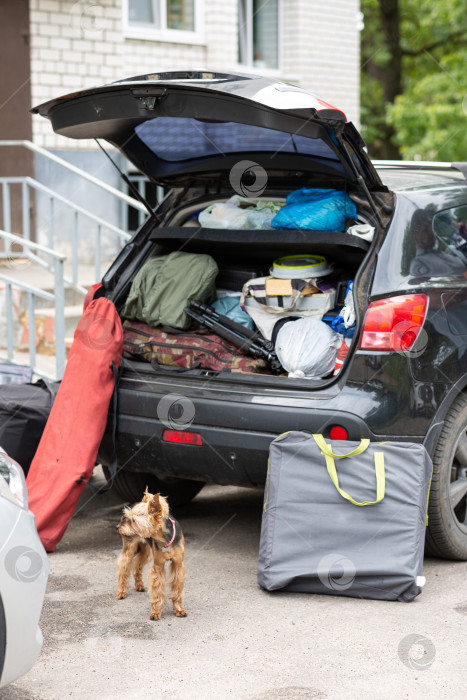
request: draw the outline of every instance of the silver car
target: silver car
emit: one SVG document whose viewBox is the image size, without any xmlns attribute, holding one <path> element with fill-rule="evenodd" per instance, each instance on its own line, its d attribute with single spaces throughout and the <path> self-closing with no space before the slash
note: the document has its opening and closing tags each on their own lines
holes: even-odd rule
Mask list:
<svg viewBox="0 0 467 700">
<path fill-rule="evenodd" d="M 33 514 L 29 511 L 25 479 L 21 467 L 0 448 L 0 688 L 18 678 L 30 669 L 39 655 L 43 640 L 41 631 L 38 625 L 45 593 L 49 569 L 49 561 L 38 536 Z"/>
</svg>

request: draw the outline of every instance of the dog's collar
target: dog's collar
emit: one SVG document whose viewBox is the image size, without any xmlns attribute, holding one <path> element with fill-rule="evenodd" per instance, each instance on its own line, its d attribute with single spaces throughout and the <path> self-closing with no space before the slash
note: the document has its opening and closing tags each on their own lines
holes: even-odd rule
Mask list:
<svg viewBox="0 0 467 700">
<path fill-rule="evenodd" d="M 168 521 L 169 519 L 172 524 L 173 532 L 172 531 L 172 536 L 169 542 L 163 545 L 162 548 L 163 551 L 169 549 L 173 542 L 175 538 L 176 534 L 176 526 L 175 521 L 171 518 L 169 516 Z"/>
</svg>

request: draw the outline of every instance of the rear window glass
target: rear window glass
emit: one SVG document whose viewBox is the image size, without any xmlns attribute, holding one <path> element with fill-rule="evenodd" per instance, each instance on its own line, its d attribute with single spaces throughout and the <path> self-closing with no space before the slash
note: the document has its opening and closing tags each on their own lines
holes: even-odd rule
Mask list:
<svg viewBox="0 0 467 700">
<path fill-rule="evenodd" d="M 135 127 L 135 132 L 141 140 L 158 158 L 172 162 L 188 160 L 210 156 L 221 156 L 232 153 L 250 152 L 295 153 L 338 161 L 336 154 L 324 141 L 256 126 L 231 122 L 212 123 L 189 118 L 160 117 L 143 123 Z"/>
</svg>

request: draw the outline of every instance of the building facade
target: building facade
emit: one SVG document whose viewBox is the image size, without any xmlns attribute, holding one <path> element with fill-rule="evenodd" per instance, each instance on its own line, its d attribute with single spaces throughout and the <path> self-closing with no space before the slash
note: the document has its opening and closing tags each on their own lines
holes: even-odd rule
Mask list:
<svg viewBox="0 0 467 700">
<path fill-rule="evenodd" d="M 118 189 L 125 188 L 119 176 L 94 142 L 72 140 L 55 135 L 47 119 L 29 113 L 30 108 L 57 96 L 128 77 L 163 71 L 200 69 L 261 74 L 298 85 L 313 92 L 343 110 L 349 119 L 359 123 L 360 27 L 359 0 L 157 0 L 3 0 L 0 4 L 0 54 L 6 67 L 0 85 L 0 139 L 30 139 Z M 41 156 L 22 149 L 3 148 L 0 164 L 0 176 L 29 175 L 66 198 L 121 228 L 133 229 L 143 217 L 130 212 L 116 199 L 84 181 L 78 183 L 73 175 Z M 46 244 L 50 223 L 50 207 L 46 196 L 37 193 L 31 219 L 37 240 Z M 55 235 L 65 237 L 72 226 L 71 214 L 56 207 L 53 224 Z M 19 192 L 12 191 L 11 206 L 14 232 L 19 233 L 23 207 Z M 82 257 L 92 257 L 88 230 L 80 226 L 79 234 Z M 114 152 L 114 157 L 124 169 L 128 166 L 124 158 Z"/>
<path fill-rule="evenodd" d="M 352 121 L 359 121 L 359 0 L 266 0 L 110 0 L 30 0 L 31 98 L 34 105 L 61 94 L 128 77 L 167 70 L 205 68 L 212 70 L 260 73 L 300 85 L 342 109 Z M 92 147 L 92 144 L 76 143 L 54 135 L 44 119 L 33 116 L 33 139 L 40 145 L 50 148 Z"/>
</svg>

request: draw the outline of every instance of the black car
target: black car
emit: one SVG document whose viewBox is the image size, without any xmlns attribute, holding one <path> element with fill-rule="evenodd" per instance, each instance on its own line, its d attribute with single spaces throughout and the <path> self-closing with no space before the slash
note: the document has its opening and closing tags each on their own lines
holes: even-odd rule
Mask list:
<svg viewBox="0 0 467 700">
<path fill-rule="evenodd" d="M 273 260 L 286 255 L 316 253 L 332 261 L 342 283 L 353 280 L 356 332 L 340 373 L 317 380 L 272 375 L 190 370 L 179 373 L 161 365 L 125 360 L 119 387 L 117 452 L 120 469 L 114 486 L 124 499 L 138 500 L 145 487 L 166 493 L 175 505 L 193 498 L 206 482 L 261 487 L 265 483 L 269 443 L 287 429 L 319 432 L 332 438 L 423 442 L 433 458 L 434 470 L 430 493 L 427 550 L 433 555 L 467 560 L 467 202 L 467 168 L 460 164 L 382 164 L 377 170 L 368 157 L 361 137 L 342 112 L 297 87 L 259 77 L 202 72 L 176 72 L 141 76 L 49 101 L 34 110 L 50 119 L 55 132 L 74 138 L 103 138 L 121 150 L 150 180 L 166 189 L 166 197 L 118 256 L 102 280 L 102 291 L 121 311 L 136 272 L 155 251 L 209 252 L 221 271 L 254 277 L 257 269 L 267 274 Z M 227 200 L 237 190 L 282 202 L 288 193 L 303 187 L 344 189 L 358 207 L 358 222 L 375 228 L 372 243 L 350 233 L 294 230 L 231 230 L 186 226 L 195 213 L 213 203 Z M 107 464 L 113 449 L 110 434 L 106 434 L 100 449 L 100 459 Z"/>
</svg>

